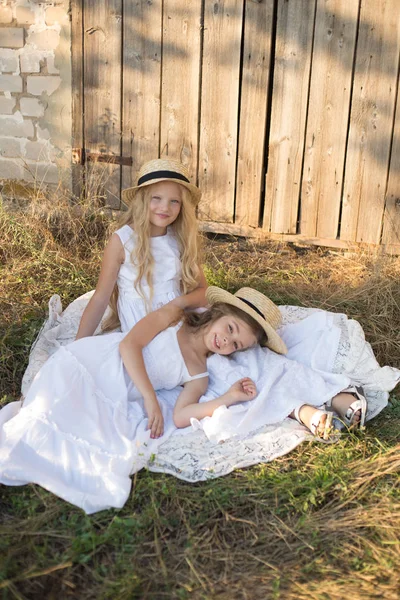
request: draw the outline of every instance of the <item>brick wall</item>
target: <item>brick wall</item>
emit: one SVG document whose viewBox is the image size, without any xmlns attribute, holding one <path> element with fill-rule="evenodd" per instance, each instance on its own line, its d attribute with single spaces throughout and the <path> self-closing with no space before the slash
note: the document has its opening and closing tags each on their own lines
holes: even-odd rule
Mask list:
<svg viewBox="0 0 400 600">
<path fill-rule="evenodd" d="M 71 65 L 69 3 L 64 1 L 44 2 L 29 0 L 0 0 L 0 180 L 33 181 L 54 184 L 63 179 L 65 184 L 70 185 L 71 118 Z"/>
</svg>

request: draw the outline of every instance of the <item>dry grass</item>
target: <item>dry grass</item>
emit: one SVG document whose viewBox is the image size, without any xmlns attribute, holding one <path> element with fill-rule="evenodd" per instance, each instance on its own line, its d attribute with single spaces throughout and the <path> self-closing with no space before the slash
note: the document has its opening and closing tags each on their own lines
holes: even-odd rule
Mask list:
<svg viewBox="0 0 400 600">
<path fill-rule="evenodd" d="M 30 347 L 45 314 L 47 301 L 52 293 L 59 293 L 65 305 L 81 294 L 83 290 L 95 285 L 104 244 L 110 224 L 110 218 L 103 208 L 102 198 L 94 196 L 89 200 L 76 201 L 72 206 L 62 187 L 50 195 L 40 187 L 32 190 L 29 200 L 15 210 L 5 210 L 0 201 L 0 238 L 2 242 L 0 249 L 0 339 L 2 353 L 0 363 L 0 399 L 3 394 L 18 395 L 21 374 L 25 367 Z"/>
<path fill-rule="evenodd" d="M 394 396 L 390 407 L 368 427 L 365 434 L 347 436 L 331 448 L 309 443 L 275 462 L 238 471 L 222 479 L 191 485 L 167 476 L 141 471 L 134 478 L 132 495 L 123 510 L 102 512 L 90 517 L 37 486 L 2 488 L 0 495 L 2 522 L 0 526 L 0 588 L 3 599 L 164 599 L 338 600 L 399 599 L 400 547 L 399 440 L 400 400 Z M 94 286 L 109 222 L 100 197 L 71 206 L 60 189 L 53 198 L 36 189 L 35 196 L 23 211 L 7 212 L 0 209 L 0 327 L 0 395 L 11 401 L 17 394 L 30 347 L 45 314 L 48 297 L 57 291 L 65 304 Z M 206 241 L 206 273 L 210 282 L 233 289 L 252 284 L 279 303 L 314 306 L 345 313 L 361 322 L 380 362 L 400 367 L 400 259 L 361 251 L 354 254 L 268 243 L 258 244 L 231 238 L 209 237 Z"/>
</svg>

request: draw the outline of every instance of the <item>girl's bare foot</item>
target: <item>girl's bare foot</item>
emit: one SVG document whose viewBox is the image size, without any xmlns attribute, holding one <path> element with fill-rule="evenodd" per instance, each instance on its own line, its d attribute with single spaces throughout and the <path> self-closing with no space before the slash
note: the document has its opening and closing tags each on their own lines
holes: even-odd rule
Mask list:
<svg viewBox="0 0 400 600">
<path fill-rule="evenodd" d="M 304 404 L 299 408 L 292 412 L 290 416 L 306 426 L 315 436 L 324 439 L 328 439 L 331 431 L 332 414 L 324 411 L 313 406 Z"/>
</svg>

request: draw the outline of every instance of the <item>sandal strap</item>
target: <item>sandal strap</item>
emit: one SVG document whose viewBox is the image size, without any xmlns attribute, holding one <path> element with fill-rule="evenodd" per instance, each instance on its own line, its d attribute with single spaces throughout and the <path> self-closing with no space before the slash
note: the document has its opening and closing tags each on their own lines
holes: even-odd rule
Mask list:
<svg viewBox="0 0 400 600">
<path fill-rule="evenodd" d="M 352 394 L 356 399 L 355 401 L 350 404 L 346 411 L 344 419 L 345 423 L 349 428 L 353 423 L 353 419 L 356 412 L 360 410 L 360 421 L 358 426 L 361 427 L 364 425 L 366 416 L 367 408 L 367 402 L 364 390 L 361 386 L 352 386 L 345 391 Z"/>
<path fill-rule="evenodd" d="M 309 428 L 312 434 L 317 437 L 321 437 L 317 433 L 318 428 L 320 424 L 321 418 L 326 415 L 324 426 L 324 431 L 322 432 L 322 439 L 328 439 L 332 423 L 333 413 L 325 410 L 317 409 L 314 413 L 311 419 Z"/>
<path fill-rule="evenodd" d="M 362 410 L 362 405 L 361 401 L 357 398 L 358 399 L 351 403 L 346 412 L 346 418 L 351 419 L 355 413 L 359 410 Z"/>
<path fill-rule="evenodd" d="M 303 405 L 298 405 L 294 410 L 294 417 L 299 423 L 303 425 L 304 424 L 300 418 L 299 414 L 301 409 Z"/>
<path fill-rule="evenodd" d="M 294 418 L 301 424 L 305 426 L 318 441 L 325 443 L 333 443 L 337 442 L 340 436 L 339 432 L 332 433 L 333 412 L 320 409 L 316 409 L 311 419 L 310 426 L 311 427 L 307 427 L 300 418 L 299 413 L 303 405 L 296 407 L 293 412 Z M 324 426 L 324 430 L 320 436 L 317 432 L 321 417 L 326 415 L 326 418 Z"/>
</svg>

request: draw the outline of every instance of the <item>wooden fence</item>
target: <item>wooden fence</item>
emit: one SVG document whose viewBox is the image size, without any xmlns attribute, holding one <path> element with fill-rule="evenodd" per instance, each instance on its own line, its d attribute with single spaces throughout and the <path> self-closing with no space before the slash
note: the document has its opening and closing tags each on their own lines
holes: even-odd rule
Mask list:
<svg viewBox="0 0 400 600">
<path fill-rule="evenodd" d="M 157 156 L 169 156 L 185 163 L 203 192 L 199 215 L 213 230 L 251 233 L 260 231 L 286 239 L 306 239 L 337 246 L 356 241 L 382 245 L 400 252 L 400 109 L 399 102 L 400 0 L 128 0 L 72 0 L 74 115 L 74 141 L 76 162 L 83 164 L 100 159 L 114 163 L 103 165 L 109 177 L 106 184 L 108 204 L 119 207 L 121 189 L 132 184 L 142 163 Z M 78 186 L 83 167 L 74 167 Z"/>
</svg>

